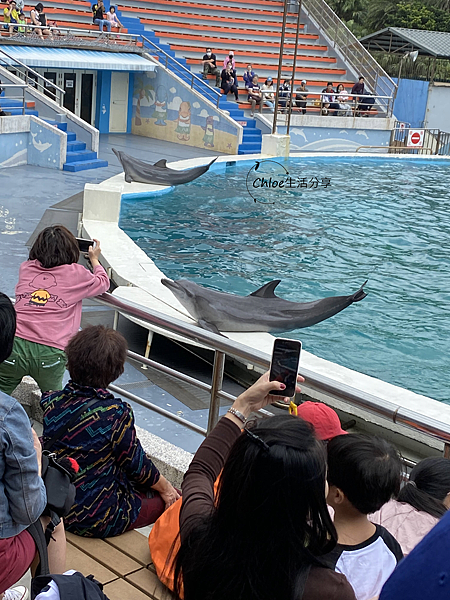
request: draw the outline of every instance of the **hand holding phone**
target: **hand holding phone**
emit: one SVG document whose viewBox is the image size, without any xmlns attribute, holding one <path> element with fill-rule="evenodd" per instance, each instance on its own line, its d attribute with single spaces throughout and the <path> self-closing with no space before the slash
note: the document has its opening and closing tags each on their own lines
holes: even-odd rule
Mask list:
<svg viewBox="0 0 450 600">
<path fill-rule="evenodd" d="M 93 240 L 81 238 L 76 238 L 80 252 L 83 253 L 87 253 L 89 252 L 89 248 L 90 246 L 95 247 L 95 241 Z"/>
<path fill-rule="evenodd" d="M 278 381 L 285 384 L 286 388 L 283 391 L 277 390 L 272 391 L 271 394 L 286 397 L 291 397 L 295 396 L 296 387 L 301 349 L 301 342 L 296 340 L 277 338 L 274 342 L 269 378 L 270 381 Z"/>
</svg>

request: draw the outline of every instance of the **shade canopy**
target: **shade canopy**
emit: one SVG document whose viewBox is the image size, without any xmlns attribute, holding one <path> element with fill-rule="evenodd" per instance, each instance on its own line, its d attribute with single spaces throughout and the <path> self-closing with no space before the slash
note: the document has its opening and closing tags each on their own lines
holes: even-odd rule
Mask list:
<svg viewBox="0 0 450 600">
<path fill-rule="evenodd" d="M 450 59 L 450 33 L 413 29 L 389 27 L 364 37 L 359 40 L 369 51 L 382 51 L 390 53 L 402 53 L 414 51 L 418 51 L 421 56 L 430 56 L 442 59 Z"/>
</svg>

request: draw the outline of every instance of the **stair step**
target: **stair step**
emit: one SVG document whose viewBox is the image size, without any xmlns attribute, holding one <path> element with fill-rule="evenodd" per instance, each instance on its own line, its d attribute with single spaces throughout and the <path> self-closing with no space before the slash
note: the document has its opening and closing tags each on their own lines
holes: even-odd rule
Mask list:
<svg viewBox="0 0 450 600">
<path fill-rule="evenodd" d="M 108 162 L 100 159 L 94 159 L 92 160 L 88 160 L 76 162 L 65 163 L 63 166 L 63 170 L 71 172 L 75 172 L 97 168 L 106 167 L 108 166 Z"/>
<path fill-rule="evenodd" d="M 67 131 L 67 142 L 72 142 L 76 140 L 76 134 L 73 132 L 71 132 Z"/>
<path fill-rule="evenodd" d="M 67 151 L 70 152 L 74 152 L 86 150 L 86 145 L 84 142 L 78 141 L 68 141 L 67 144 Z"/>
<path fill-rule="evenodd" d="M 23 102 L 24 101 L 20 100 L 11 99 L 7 97 L 2 97 L 2 99 L 1 106 L 3 110 L 8 110 L 8 108 L 22 108 L 23 106 Z M 26 108 L 31 109 L 35 109 L 35 102 L 33 101 L 26 101 L 25 106 L 26 104 Z"/>
<path fill-rule="evenodd" d="M 67 123 L 63 122 L 59 122 L 51 120 L 46 120 L 46 121 L 48 124 L 56 127 L 62 131 L 66 132 L 67 130 Z"/>
<path fill-rule="evenodd" d="M 22 108 L 10 107 L 7 106 L 2 103 L 1 108 L 3 110 L 6 112 L 10 113 L 12 115 L 22 115 L 23 111 Z M 24 114 L 29 115 L 38 116 L 38 112 L 35 110 L 26 109 Z"/>
<path fill-rule="evenodd" d="M 97 160 L 97 153 L 92 151 L 86 150 L 81 150 L 83 151 L 67 152 L 66 157 L 66 163 L 83 162 Z"/>
</svg>

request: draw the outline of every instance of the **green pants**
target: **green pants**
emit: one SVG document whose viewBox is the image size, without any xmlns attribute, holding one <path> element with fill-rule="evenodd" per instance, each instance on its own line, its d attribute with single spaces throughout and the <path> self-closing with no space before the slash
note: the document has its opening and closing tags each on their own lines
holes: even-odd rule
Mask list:
<svg viewBox="0 0 450 600">
<path fill-rule="evenodd" d="M 30 376 L 35 380 L 42 392 L 51 391 L 56 391 L 62 389 L 62 381 L 65 370 L 66 362 L 65 352 L 59 349 L 15 337 L 12 353 L 0 366 L 0 390 L 7 394 L 11 394 L 21 381 L 24 376 Z"/>
</svg>

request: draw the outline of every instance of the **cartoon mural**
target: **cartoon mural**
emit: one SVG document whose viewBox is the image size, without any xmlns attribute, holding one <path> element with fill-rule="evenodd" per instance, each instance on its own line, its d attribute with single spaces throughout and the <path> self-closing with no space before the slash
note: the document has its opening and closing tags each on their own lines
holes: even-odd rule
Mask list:
<svg viewBox="0 0 450 600">
<path fill-rule="evenodd" d="M 237 152 L 241 127 L 221 111 L 217 109 L 163 68 L 159 67 L 153 72 L 135 74 L 133 93 L 133 113 L 131 121 L 131 133 L 138 135 L 180 143 L 200 148 L 213 148 L 218 151 L 230 154 Z"/>
<path fill-rule="evenodd" d="M 290 151 L 317 151 L 340 152 L 354 152 L 361 146 L 389 146 L 390 134 L 390 130 L 374 129 L 367 128 L 363 129 L 349 128 L 343 129 L 327 127 L 297 127 L 295 126 L 290 128 L 290 136 L 291 140 L 290 147 Z M 278 127 L 278 132 L 282 134 L 287 132 L 285 127 Z"/>
<path fill-rule="evenodd" d="M 64 138 L 56 128 L 45 125 L 39 120 L 32 117 L 26 117 L 29 124 L 29 131 L 25 131 L 14 133 L 2 133 L 0 136 L 0 169 L 28 164 L 42 167 L 58 169 L 62 168 L 61 153 L 62 145 Z M 0 119 L 15 119 L 20 123 L 21 117 L 0 117 Z"/>
<path fill-rule="evenodd" d="M 177 134 L 177 138 L 182 141 L 189 141 L 190 137 L 191 123 L 191 107 L 189 102 L 183 101 L 180 105 L 177 122 L 178 124 L 175 130 Z"/>
<path fill-rule="evenodd" d="M 26 306 L 33 306 L 41 308 L 46 306 L 47 302 L 54 302 L 62 308 L 67 308 L 67 303 L 56 295 L 52 294 L 47 290 L 58 285 L 55 276 L 49 273 L 43 273 L 38 275 L 30 282 L 29 286 L 36 289 L 32 292 L 17 295 L 16 300 L 17 303 L 23 299 L 30 299 Z"/>
<path fill-rule="evenodd" d="M 213 117 L 209 116 L 206 119 L 206 125 L 202 128 L 206 131 L 205 132 L 203 139 L 204 144 L 205 148 L 209 148 L 207 147 L 213 148 L 214 146 L 214 121 Z"/>
</svg>

